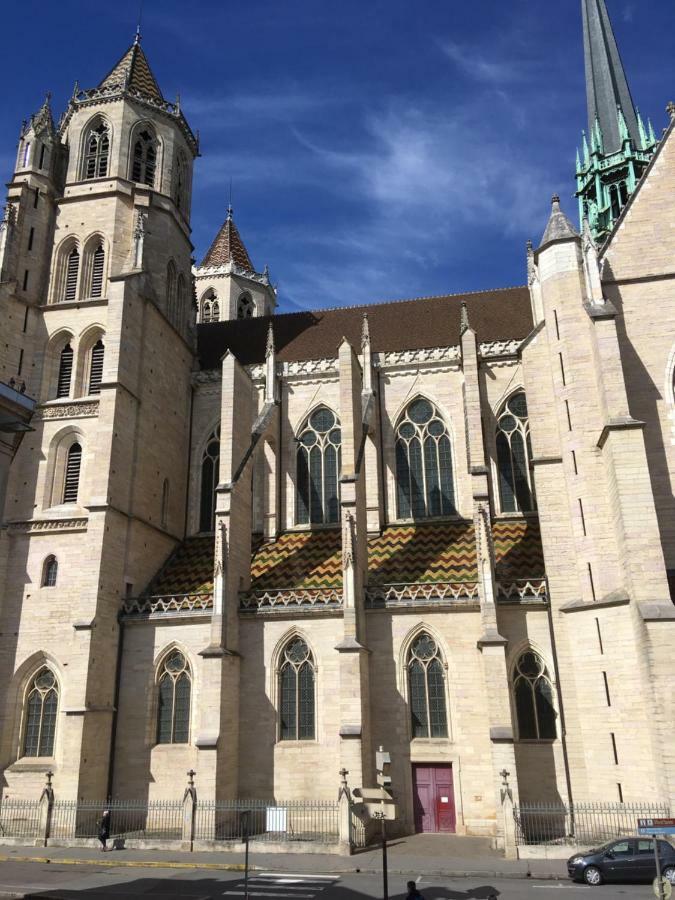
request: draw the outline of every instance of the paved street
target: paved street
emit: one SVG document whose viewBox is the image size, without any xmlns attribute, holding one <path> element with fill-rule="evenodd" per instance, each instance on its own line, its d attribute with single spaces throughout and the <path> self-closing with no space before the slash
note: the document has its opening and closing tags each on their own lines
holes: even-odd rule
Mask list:
<svg viewBox="0 0 675 900">
<path fill-rule="evenodd" d="M 52 863 L 11 861 L 0 863 L 0 897 L 37 897 L 67 900 L 112 900 L 117 897 L 131 899 L 142 897 L 157 900 L 164 898 L 185 898 L 189 900 L 206 900 L 210 898 L 243 898 L 245 894 L 243 873 L 196 868 L 167 869 L 124 866 L 82 865 L 67 865 L 56 861 Z M 492 897 L 508 900 L 583 900 L 585 895 L 602 900 L 618 898 L 645 899 L 652 897 L 650 885 L 622 885 L 591 888 L 559 880 L 540 881 L 514 878 L 497 879 L 425 877 L 416 871 L 408 875 L 395 875 L 390 880 L 390 897 L 394 900 L 404 900 L 407 877 L 417 881 L 425 900 L 488 900 Z M 267 872 L 252 872 L 249 881 L 249 896 L 258 900 L 354 900 L 382 897 L 382 878 L 377 875 L 355 874 L 310 874 L 271 870 Z M 288 864 L 289 857 L 280 857 L 279 864 Z"/>
</svg>

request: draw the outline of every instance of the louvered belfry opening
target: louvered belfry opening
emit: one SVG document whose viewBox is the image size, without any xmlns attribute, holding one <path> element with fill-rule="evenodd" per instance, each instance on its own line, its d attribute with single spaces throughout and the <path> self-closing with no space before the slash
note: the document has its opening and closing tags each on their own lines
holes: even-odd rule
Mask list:
<svg viewBox="0 0 675 900">
<path fill-rule="evenodd" d="M 63 503 L 76 503 L 78 498 L 79 480 L 81 463 L 82 449 L 80 444 L 74 443 L 69 449 L 67 453 L 64 485 L 63 498 Z"/>
<path fill-rule="evenodd" d="M 66 272 L 65 289 L 64 300 L 67 302 L 75 301 L 77 293 L 77 285 L 80 259 L 80 255 L 77 247 L 74 247 L 69 254 L 67 259 Z"/>
<path fill-rule="evenodd" d="M 61 351 L 56 397 L 59 398 L 69 396 L 70 390 L 73 362 L 73 351 L 69 342 Z"/>
<path fill-rule="evenodd" d="M 93 347 L 91 353 L 91 357 L 89 381 L 88 394 L 99 394 L 101 389 L 104 355 L 104 344 L 100 338 Z"/>
<path fill-rule="evenodd" d="M 93 298 L 101 298 L 103 289 L 103 280 L 105 257 L 103 246 L 99 244 L 92 257 L 92 268 L 90 296 Z"/>
<path fill-rule="evenodd" d="M 108 166 L 109 148 L 110 144 L 107 125 L 103 122 L 91 132 L 87 141 L 87 149 L 85 165 L 85 178 L 90 179 L 106 177 L 108 170 Z"/>
<path fill-rule="evenodd" d="M 141 183 L 154 188 L 157 152 L 155 141 L 153 136 L 148 130 L 144 130 L 139 135 L 134 145 L 133 161 L 132 166 L 132 180 L 137 183 Z"/>
</svg>

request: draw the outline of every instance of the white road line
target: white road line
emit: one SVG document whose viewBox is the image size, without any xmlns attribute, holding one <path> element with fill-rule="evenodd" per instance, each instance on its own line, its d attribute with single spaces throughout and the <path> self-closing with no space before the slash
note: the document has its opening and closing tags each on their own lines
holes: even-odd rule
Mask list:
<svg viewBox="0 0 675 900">
<path fill-rule="evenodd" d="M 416 884 L 420 884 L 423 879 L 423 876 L 421 875 L 419 875 L 415 881 Z"/>
<path fill-rule="evenodd" d="M 286 893 L 267 891 L 265 892 L 248 890 L 248 895 L 254 897 L 270 897 L 288 898 L 290 896 Z M 315 896 L 315 894 L 294 894 L 293 896 L 297 898 L 302 898 L 302 900 L 312 900 Z M 228 890 L 222 893 L 225 895 L 244 896 L 246 892 L 242 891 Z"/>
<path fill-rule="evenodd" d="M 298 873 L 276 872 L 258 872 L 255 877 L 269 877 L 292 878 L 299 878 L 311 880 L 325 880 L 334 881 L 339 880 L 339 876 L 333 875 L 316 875 L 312 873 Z"/>
<path fill-rule="evenodd" d="M 577 885 L 553 884 L 555 885 L 541 885 L 531 884 L 531 887 L 535 889 L 560 889 L 583 890 L 588 890 L 592 889 L 589 886 Z"/>
</svg>

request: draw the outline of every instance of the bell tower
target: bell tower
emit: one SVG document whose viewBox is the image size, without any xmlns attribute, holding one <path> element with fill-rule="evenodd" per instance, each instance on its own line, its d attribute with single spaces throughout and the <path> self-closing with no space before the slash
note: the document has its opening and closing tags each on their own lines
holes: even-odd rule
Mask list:
<svg viewBox="0 0 675 900">
<path fill-rule="evenodd" d="M 580 221 L 587 219 L 594 239 L 600 243 L 608 236 L 652 157 L 657 143 L 651 123 L 646 126 L 634 105 L 606 6 L 605 0 L 582 0 L 586 85 L 588 112 L 588 133 L 583 133 L 581 152 L 577 150 L 576 174 Z"/>
</svg>

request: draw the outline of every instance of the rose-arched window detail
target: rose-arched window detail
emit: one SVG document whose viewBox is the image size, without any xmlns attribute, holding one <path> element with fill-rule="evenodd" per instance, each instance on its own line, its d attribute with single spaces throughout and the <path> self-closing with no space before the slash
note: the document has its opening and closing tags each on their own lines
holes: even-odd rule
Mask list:
<svg viewBox="0 0 675 900">
<path fill-rule="evenodd" d="M 90 179 L 106 177 L 108 173 L 108 164 L 110 148 L 110 139 L 109 128 L 105 122 L 101 122 L 90 131 L 85 144 L 85 154 L 84 175 L 85 179 Z"/>
<path fill-rule="evenodd" d="M 134 142 L 132 161 L 132 181 L 154 187 L 157 158 L 157 142 L 150 130 L 146 128 L 138 133 Z"/>
<path fill-rule="evenodd" d="M 29 686 L 26 698 L 26 703 L 23 746 L 23 755 L 30 757 L 53 757 L 58 707 L 58 686 L 53 672 L 45 666 L 34 677 Z"/>
<path fill-rule="evenodd" d="M 297 524 L 326 524 L 337 523 L 339 518 L 339 474 L 341 466 L 341 432 L 339 423 L 334 413 L 325 406 L 316 409 L 306 421 L 297 438 L 296 475 L 296 514 Z"/>
<path fill-rule="evenodd" d="M 502 512 L 522 512 L 531 511 L 534 507 L 533 483 L 531 469 L 531 445 L 527 405 L 525 393 L 520 391 L 510 397 L 498 418 L 496 440 L 500 503 Z"/>
<path fill-rule="evenodd" d="M 532 649 L 521 654 L 516 664 L 513 679 L 513 686 L 518 726 L 518 735 L 521 740 L 540 740 L 555 739 L 557 735 L 556 724 L 556 715 L 553 697 L 553 688 L 548 670 L 541 658 Z"/>
<path fill-rule="evenodd" d="M 300 638 L 293 638 L 283 650 L 279 674 L 280 719 L 280 740 L 313 740 L 315 736 L 315 669 L 312 655 L 305 641 Z"/>
<path fill-rule="evenodd" d="M 163 663 L 159 678 L 158 691 L 157 744 L 187 743 L 189 739 L 189 730 L 191 691 L 191 677 L 188 664 L 184 655 L 176 650 L 169 654 Z"/>
<path fill-rule="evenodd" d="M 444 668 L 436 642 L 427 633 L 422 633 L 414 641 L 410 649 L 407 667 L 408 671 L 412 734 L 414 738 L 444 738 L 448 736 Z"/>
<path fill-rule="evenodd" d="M 409 404 L 399 422 L 396 431 L 396 473 L 398 518 L 412 519 L 456 515 L 451 445 L 447 427 L 434 405 L 424 398 L 417 398 Z"/>
</svg>

